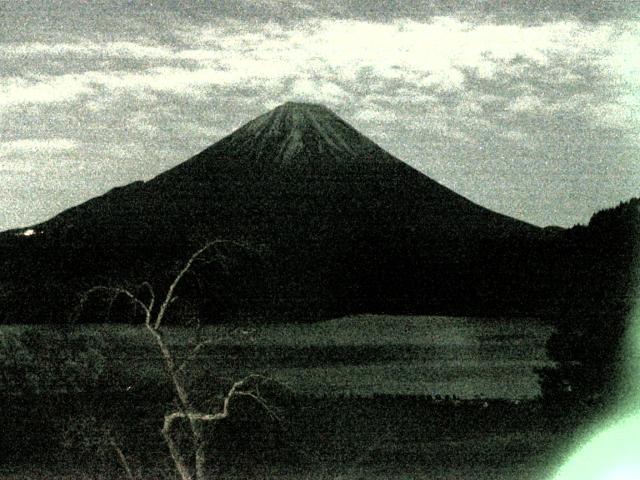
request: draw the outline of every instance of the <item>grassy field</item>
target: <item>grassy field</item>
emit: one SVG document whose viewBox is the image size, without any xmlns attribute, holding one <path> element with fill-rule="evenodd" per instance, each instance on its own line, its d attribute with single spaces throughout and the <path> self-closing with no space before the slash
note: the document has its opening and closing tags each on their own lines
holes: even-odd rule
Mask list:
<svg viewBox="0 0 640 480">
<path fill-rule="evenodd" d="M 460 480 L 519 479 L 542 480 L 550 477 L 571 444 L 571 433 L 561 429 L 535 404 L 490 403 L 487 407 L 471 404 L 459 406 L 427 403 L 424 398 L 383 396 L 373 399 L 362 397 L 311 399 L 300 398 L 287 410 L 285 441 L 274 443 L 264 430 L 240 421 L 221 425 L 212 432 L 210 443 L 214 473 L 211 477 L 233 480 L 256 478 L 282 478 L 288 480 L 319 479 L 435 479 Z M 120 479 L 121 470 L 111 456 L 84 455 L 65 458 L 64 452 L 57 451 L 51 456 L 0 465 L 0 478 L 67 479 Z M 120 420 L 125 420 L 130 438 L 121 441 L 124 451 L 139 459 L 147 478 L 174 478 L 150 472 L 169 471 L 161 460 L 166 457 L 158 431 L 161 424 L 160 412 L 150 415 L 153 397 L 143 400 L 139 397 L 121 408 Z M 140 415 L 141 409 L 146 403 L 146 414 Z"/>
</svg>

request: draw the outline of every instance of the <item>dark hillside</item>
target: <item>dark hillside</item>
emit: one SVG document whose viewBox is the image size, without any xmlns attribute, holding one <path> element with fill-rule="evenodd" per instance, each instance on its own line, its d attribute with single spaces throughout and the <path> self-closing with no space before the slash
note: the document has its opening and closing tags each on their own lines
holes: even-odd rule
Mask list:
<svg viewBox="0 0 640 480">
<path fill-rule="evenodd" d="M 554 246 L 552 262 L 547 263 L 549 275 L 553 280 L 549 285 L 557 290 L 556 308 L 548 314 L 548 319 L 557 326 L 557 331 L 550 339 L 548 347 L 549 355 L 559 366 L 542 372 L 542 391 L 549 399 L 558 400 L 614 402 L 617 398 L 626 396 L 628 385 L 633 382 L 625 370 L 629 360 L 625 345 L 631 325 L 633 308 L 638 298 L 639 279 L 638 274 L 640 238 L 640 199 L 636 198 L 615 207 L 595 213 L 587 226 L 577 226 L 567 231 Z"/>
</svg>

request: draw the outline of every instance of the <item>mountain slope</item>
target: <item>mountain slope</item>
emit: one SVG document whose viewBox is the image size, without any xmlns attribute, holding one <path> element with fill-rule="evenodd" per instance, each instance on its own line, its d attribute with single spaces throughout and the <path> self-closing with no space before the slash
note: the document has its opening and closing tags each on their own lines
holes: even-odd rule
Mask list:
<svg viewBox="0 0 640 480">
<path fill-rule="evenodd" d="M 175 215 L 174 221 L 183 222 L 177 217 L 204 212 L 225 216 L 224 212 L 215 212 L 217 206 L 237 210 L 246 215 L 275 213 L 269 207 L 284 211 L 291 207 L 297 210 L 311 209 L 328 214 L 335 213 L 331 219 L 325 219 L 328 226 L 344 211 L 358 215 L 366 213 L 375 219 L 388 214 L 392 223 L 409 223 L 416 229 L 440 221 L 442 230 L 504 235 L 519 232 L 534 233 L 538 228 L 482 208 L 449 190 L 395 158 L 363 136 L 326 108 L 318 105 L 287 103 L 257 118 L 189 160 L 145 183 L 140 182 L 111 191 L 106 195 L 70 210 L 39 226 L 40 230 L 67 228 L 82 216 L 82 222 L 108 222 L 110 217 L 117 225 L 129 214 L 158 223 L 165 220 L 168 215 Z"/>
<path fill-rule="evenodd" d="M 253 120 L 194 157 L 147 182 L 138 182 L 122 187 L 66 211 L 44 223 L 31 227 L 35 234 L 27 237 L 9 231 L 0 238 L 4 267 L 33 291 L 44 270 L 47 282 L 65 291 L 67 296 L 104 278 L 112 282 L 160 278 L 175 259 L 183 258 L 208 239 L 220 238 L 245 242 L 256 255 L 243 259 L 235 277 L 244 277 L 237 285 L 209 279 L 219 301 L 227 310 L 268 308 L 280 314 L 300 311 L 311 317 L 359 311 L 457 311 L 467 313 L 514 308 L 515 301 L 498 300 L 500 286 L 485 285 L 484 276 L 496 261 L 485 252 L 487 242 L 516 242 L 522 246 L 543 236 L 542 229 L 480 207 L 396 159 L 323 106 L 289 102 Z M 496 275 L 499 282 L 518 266 L 507 262 Z M 1 281 L 15 292 L 17 283 L 6 275 Z M 56 266 L 54 273 L 41 262 Z M 495 298 L 479 298 L 481 291 Z M 212 290 L 197 295 L 213 296 Z"/>
</svg>

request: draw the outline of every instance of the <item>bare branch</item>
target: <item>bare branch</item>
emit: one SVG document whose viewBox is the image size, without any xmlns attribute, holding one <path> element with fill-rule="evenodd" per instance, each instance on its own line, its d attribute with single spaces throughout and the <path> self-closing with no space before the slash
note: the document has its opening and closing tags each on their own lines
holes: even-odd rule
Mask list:
<svg viewBox="0 0 640 480">
<path fill-rule="evenodd" d="M 194 274 L 191 270 L 195 262 L 210 248 L 216 248 L 216 261 L 227 258 L 226 252 L 218 247 L 224 245 L 235 245 L 250 251 L 248 246 L 238 242 L 217 240 L 206 244 L 192 255 L 172 281 L 158 309 L 156 309 L 156 294 L 150 282 L 140 283 L 138 292 L 145 288 L 149 295 L 148 304 L 126 288 L 97 286 L 87 291 L 81 301 L 81 306 L 93 292 L 107 292 L 115 296 L 123 294 L 135 305 L 141 307 L 145 314 L 145 327 L 153 337 L 160 351 L 177 397 L 177 411 L 165 415 L 162 433 L 175 467 L 182 480 L 194 480 L 186 459 L 172 435 L 174 423 L 179 419 L 187 420 L 191 431 L 194 449 L 188 457 L 195 461 L 195 480 L 204 480 L 206 476 L 206 443 L 202 423 L 207 422 L 216 422 L 229 416 L 231 403 L 239 397 L 246 397 L 257 403 L 272 418 L 279 421 L 279 417 L 261 396 L 258 386 L 249 384 L 253 380 L 271 380 L 266 377 L 256 374 L 250 375 L 232 385 L 224 399 L 221 411 L 217 413 L 206 413 L 198 411 L 191 402 L 186 384 L 183 377 L 183 373 L 195 356 L 206 346 L 212 344 L 211 340 L 204 341 L 195 345 L 190 354 L 178 368 L 176 364 L 176 357 L 163 337 L 161 330 L 162 323 L 168 308 L 177 298 L 176 289 L 184 277 L 189 273 Z M 121 450 L 110 435 L 109 440 L 125 470 L 129 480 L 133 478 L 132 472 Z"/>
<path fill-rule="evenodd" d="M 146 287 L 150 295 L 150 301 L 148 307 L 148 309 L 152 312 L 155 305 L 155 292 L 153 288 L 149 282 L 145 281 L 139 286 L 144 287 Z"/>
<path fill-rule="evenodd" d="M 192 476 L 181 453 L 173 439 L 171 434 L 173 423 L 176 419 L 184 417 L 182 412 L 175 412 L 165 416 L 164 422 L 162 430 L 162 434 L 169 449 L 169 452 L 176 468 L 182 480 L 192 480 Z"/>
<path fill-rule="evenodd" d="M 278 414 L 271 408 L 263 398 L 256 394 L 255 395 L 249 392 L 239 391 L 235 392 L 233 396 L 244 396 L 252 399 L 265 410 L 270 417 L 274 420 L 280 422 L 282 421 Z"/>
<path fill-rule="evenodd" d="M 228 393 L 224 400 L 222 413 L 225 417 L 228 416 L 231 402 L 236 396 L 245 396 L 250 398 L 257 402 L 273 419 L 280 421 L 279 417 L 267 404 L 259 394 L 254 394 L 245 390 L 242 390 L 251 380 L 274 381 L 270 378 L 257 374 L 252 374 L 234 383 Z"/>
<path fill-rule="evenodd" d="M 187 392 L 179 377 L 179 373 L 172 354 L 165 342 L 159 330 L 150 322 L 146 322 L 146 327 L 156 341 L 165 362 L 166 367 L 181 405 L 183 409 L 189 411 L 191 407 Z"/>
<path fill-rule="evenodd" d="M 250 398 L 263 408 L 271 418 L 277 421 L 282 421 L 276 413 L 259 394 L 241 390 L 253 379 L 272 380 L 260 375 L 254 374 L 248 376 L 232 385 L 224 400 L 222 410 L 217 413 L 207 413 L 191 410 L 185 410 L 175 411 L 165 415 L 162 432 L 177 470 L 183 480 L 193 480 L 177 444 L 172 437 L 173 423 L 179 419 L 186 419 L 191 426 L 195 444 L 196 476 L 198 480 L 204 479 L 205 475 L 204 464 L 205 460 L 204 445 L 200 424 L 206 422 L 217 422 L 229 417 L 231 404 L 234 399 L 240 397 Z"/>
<path fill-rule="evenodd" d="M 150 321 L 151 315 L 151 309 L 145 303 L 132 293 L 128 290 L 120 287 L 96 286 L 88 290 L 83 296 L 81 300 L 81 308 L 88 299 L 91 294 L 97 292 L 105 292 L 117 295 L 118 294 L 122 294 L 126 296 L 135 304 L 141 307 L 145 314 L 145 322 Z"/>
<path fill-rule="evenodd" d="M 176 371 L 180 373 L 184 371 L 202 349 L 212 344 L 212 340 L 208 340 L 198 344 L 194 347 L 189 355 L 178 368 Z"/>
<path fill-rule="evenodd" d="M 174 279 L 170 286 L 156 318 L 154 328 L 159 329 L 167 308 L 171 302 L 176 288 L 182 279 L 190 269 L 197 258 L 213 246 L 217 242 L 210 242 L 206 244 L 192 255 Z"/>
<path fill-rule="evenodd" d="M 214 414 L 194 411 L 175 411 L 165 416 L 165 424 L 170 430 L 172 425 L 175 420 L 180 418 L 187 419 L 191 421 L 200 421 L 205 422 L 218 421 L 227 418 L 230 413 L 230 407 L 233 400 L 237 397 L 246 397 L 255 401 L 274 419 L 280 421 L 279 416 L 271 409 L 263 398 L 258 395 L 247 391 L 239 390 L 241 387 L 245 386 L 248 381 L 256 378 L 264 380 L 271 380 L 270 378 L 254 374 L 246 377 L 238 382 L 234 383 L 224 399 L 222 411 Z"/>
<path fill-rule="evenodd" d="M 189 271 L 197 259 L 209 249 L 221 245 L 236 245 L 246 250 L 250 250 L 248 245 L 238 242 L 226 240 L 216 240 L 207 243 L 193 254 L 173 280 L 161 305 L 155 320 L 154 328 L 157 329 L 160 327 L 168 306 L 173 302 L 174 294 L 176 288 L 183 278 Z"/>
<path fill-rule="evenodd" d="M 119 462 L 125 471 L 128 480 L 135 480 L 132 470 L 128 461 L 122 450 L 116 441 L 111 431 L 107 429 L 105 430 L 105 434 L 110 445 L 116 454 Z"/>
</svg>

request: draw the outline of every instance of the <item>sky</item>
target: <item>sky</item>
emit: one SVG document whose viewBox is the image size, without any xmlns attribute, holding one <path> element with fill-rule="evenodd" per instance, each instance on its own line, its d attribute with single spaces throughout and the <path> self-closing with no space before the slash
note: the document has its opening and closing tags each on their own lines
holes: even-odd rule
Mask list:
<svg viewBox="0 0 640 480">
<path fill-rule="evenodd" d="M 151 178 L 204 149 L 252 118 L 286 101 L 321 102 L 388 151 L 443 184 L 483 206 L 541 226 L 585 224 L 593 213 L 640 194 L 640 5 L 633 1 L 529 0 L 450 0 L 416 1 L 382 0 L 312 1 L 240 0 L 198 1 L 0 0 L 0 230 L 29 226 L 119 185 Z"/>
</svg>

